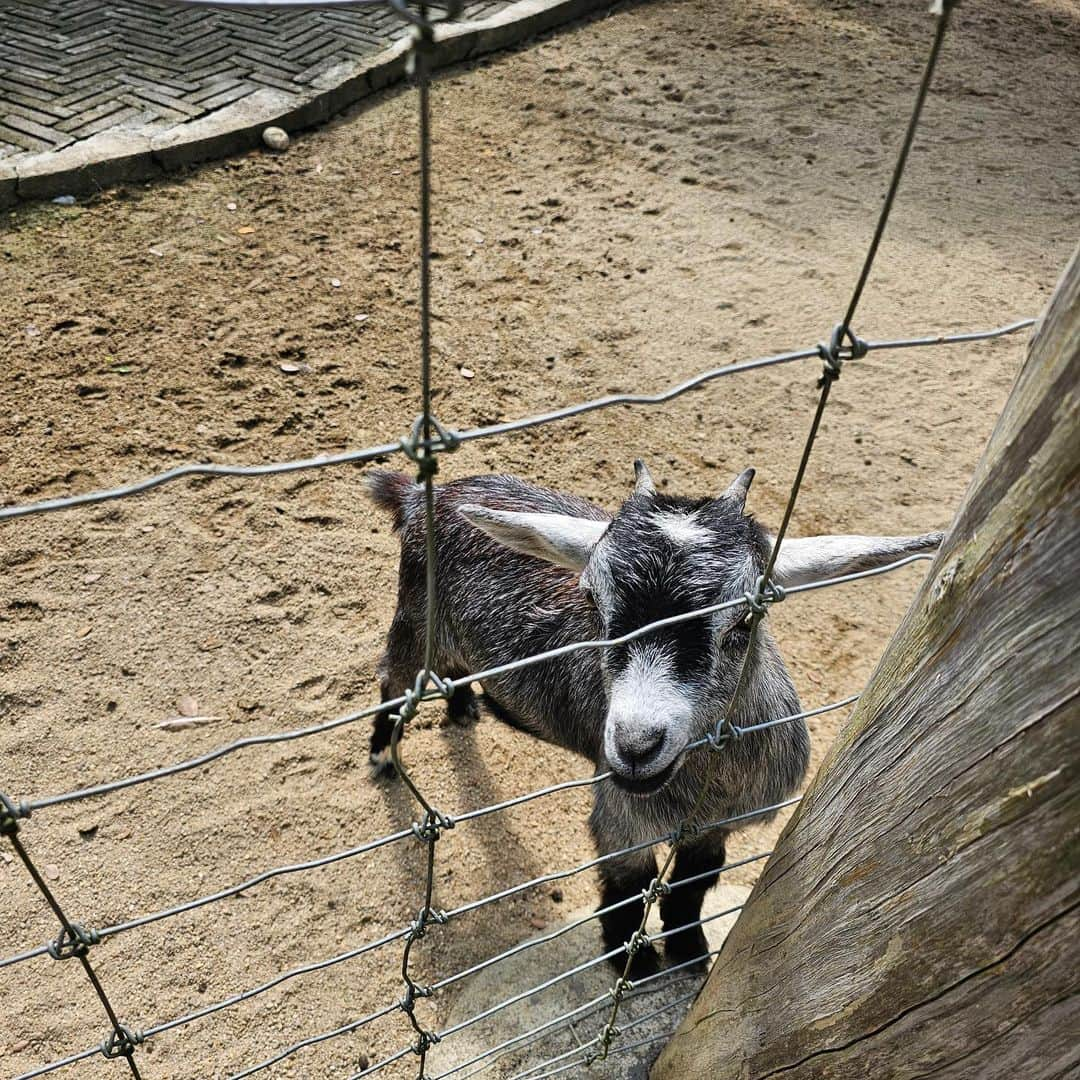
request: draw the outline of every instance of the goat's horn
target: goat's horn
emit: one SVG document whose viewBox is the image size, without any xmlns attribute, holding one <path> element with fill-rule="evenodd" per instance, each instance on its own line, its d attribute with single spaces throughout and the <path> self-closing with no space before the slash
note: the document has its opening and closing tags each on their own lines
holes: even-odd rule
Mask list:
<svg viewBox="0 0 1080 1080">
<path fill-rule="evenodd" d="M 748 492 L 755 475 L 755 469 L 749 468 L 740 473 L 725 492 L 722 497 L 735 503 L 740 511 L 744 507 Z"/>
<path fill-rule="evenodd" d="M 656 494 L 655 484 L 647 467 L 643 460 L 638 459 L 634 461 L 634 467 L 636 479 L 636 484 L 634 494 L 638 495 L 651 496 Z"/>
</svg>

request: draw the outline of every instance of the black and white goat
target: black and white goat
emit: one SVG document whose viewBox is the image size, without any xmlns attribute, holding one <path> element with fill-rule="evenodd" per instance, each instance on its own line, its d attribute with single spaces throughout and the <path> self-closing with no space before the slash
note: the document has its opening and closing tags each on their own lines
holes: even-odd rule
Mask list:
<svg viewBox="0 0 1080 1080">
<path fill-rule="evenodd" d="M 620 636 L 659 619 L 732 600 L 754 589 L 773 539 L 743 508 L 754 471 L 746 469 L 720 497 L 697 500 L 658 494 L 643 462 L 636 462 L 637 487 L 614 515 L 583 499 L 532 485 L 512 476 L 481 476 L 455 481 L 436 488 L 437 601 L 434 669 L 452 679 L 576 641 Z M 580 753 L 613 777 L 596 786 L 590 825 L 599 852 L 613 852 L 671 831 L 691 808 L 704 780 L 707 752 L 684 754 L 686 746 L 714 729 L 730 700 L 750 640 L 745 608 L 740 606 L 664 628 L 617 647 L 579 652 L 487 679 L 482 687 L 497 716 L 544 740 Z M 369 491 L 377 504 L 392 511 L 402 545 L 398 603 L 379 668 L 382 701 L 397 697 L 410 687 L 423 663 L 426 568 L 423 489 L 401 474 L 380 471 L 371 475 Z M 799 787 L 809 763 L 809 736 L 804 722 L 797 721 L 751 732 L 722 747 L 698 820 L 726 819 L 781 802 Z M 832 536 L 785 540 L 774 570 L 773 579 L 786 586 L 881 565 L 938 546 L 940 533 L 911 538 Z M 801 707 L 790 677 L 766 628 L 759 624 L 745 684 L 731 719 L 747 726 L 797 713 Z M 725 857 L 725 831 L 716 830 L 683 843 L 675 860 L 672 881 L 704 874 L 701 880 L 663 896 L 659 907 L 665 930 L 694 921 Z M 646 890 L 658 868 L 651 848 L 600 864 L 603 907 Z M 628 903 L 600 919 L 607 949 L 617 948 L 640 926 L 642 906 Z M 698 926 L 667 938 L 665 954 L 675 964 L 705 953 L 704 934 Z M 392 774 L 388 748 L 393 724 L 388 712 L 375 717 L 370 756 L 375 770 Z M 447 708 L 458 721 L 476 716 L 474 692 L 465 685 L 455 690 Z M 636 976 L 656 969 L 658 959 L 651 946 L 635 957 Z"/>
</svg>

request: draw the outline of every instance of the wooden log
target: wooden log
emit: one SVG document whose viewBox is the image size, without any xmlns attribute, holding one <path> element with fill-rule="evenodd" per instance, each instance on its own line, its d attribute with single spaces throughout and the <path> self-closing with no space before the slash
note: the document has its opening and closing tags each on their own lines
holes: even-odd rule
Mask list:
<svg viewBox="0 0 1080 1080">
<path fill-rule="evenodd" d="M 788 825 L 691 1011 L 652 1069 L 651 1080 L 837 1080 L 843 1078 L 1034 1080 L 1080 1076 L 1080 735 L 1080 533 L 1080 252 L 1066 271 L 1031 341 L 1028 356 L 942 549 L 855 711 Z"/>
</svg>

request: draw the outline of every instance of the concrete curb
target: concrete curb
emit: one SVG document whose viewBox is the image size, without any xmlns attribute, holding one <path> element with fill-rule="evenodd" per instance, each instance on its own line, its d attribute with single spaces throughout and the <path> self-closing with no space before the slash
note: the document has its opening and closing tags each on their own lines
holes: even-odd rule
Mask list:
<svg viewBox="0 0 1080 1080">
<path fill-rule="evenodd" d="M 11 166 L 0 165 L 0 209 L 22 201 L 91 193 L 119 183 L 150 179 L 185 166 L 222 158 L 259 146 L 264 128 L 277 125 L 292 133 L 320 125 L 349 106 L 404 79 L 409 39 L 407 35 L 364 62 L 339 65 L 316 80 L 316 88 L 302 96 L 269 89 L 259 90 L 240 101 L 198 119 L 152 135 L 138 132 L 106 131 L 64 149 L 45 153 Z M 443 68 L 515 45 L 541 33 L 611 6 L 615 0 L 519 0 L 486 19 L 439 26 L 432 66 Z"/>
</svg>

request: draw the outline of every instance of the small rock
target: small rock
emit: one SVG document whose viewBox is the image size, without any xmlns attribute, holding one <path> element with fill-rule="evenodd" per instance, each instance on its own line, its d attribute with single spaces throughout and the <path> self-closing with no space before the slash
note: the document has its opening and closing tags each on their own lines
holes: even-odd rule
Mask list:
<svg viewBox="0 0 1080 1080">
<path fill-rule="evenodd" d="M 82 580 L 84 584 L 88 585 L 96 583 L 102 577 L 101 573 L 91 573 L 84 576 Z"/>
<path fill-rule="evenodd" d="M 12 1053 L 20 1053 L 26 1050 L 30 1045 L 30 1041 L 27 1039 L 19 1039 L 11 1045 L 11 1049 Z"/>
<path fill-rule="evenodd" d="M 360 323 L 365 322 L 369 317 L 369 315 L 365 313 L 361 313 L 354 316 L 354 320 Z"/>
<path fill-rule="evenodd" d="M 150 254 L 160 258 L 164 257 L 164 251 L 159 248 L 155 247 L 150 247 L 148 250 Z"/>
<path fill-rule="evenodd" d="M 199 715 L 199 707 L 196 699 L 190 695 L 184 695 L 177 701 L 177 710 L 180 716 L 185 717 L 194 717 Z"/>
<path fill-rule="evenodd" d="M 237 211 L 237 204 L 234 202 L 230 202 L 226 204 L 226 209 L 229 211 Z"/>
<path fill-rule="evenodd" d="M 340 288 L 342 284 L 341 280 L 337 278 L 331 278 L 330 283 L 333 288 Z"/>
<path fill-rule="evenodd" d="M 272 126 L 266 128 L 263 132 L 262 136 L 264 144 L 269 148 L 275 151 L 283 151 L 288 148 L 290 141 L 289 135 L 280 127 Z"/>
<path fill-rule="evenodd" d="M 303 366 L 295 363 L 280 363 L 279 368 L 284 374 L 295 374 L 304 370 Z"/>
<path fill-rule="evenodd" d="M 60 871 L 58 866 L 54 864 L 49 864 L 44 867 L 44 875 L 48 880 L 55 881 L 59 879 L 60 875 Z"/>
<path fill-rule="evenodd" d="M 564 897 L 561 889 L 556 887 L 551 890 L 550 895 L 553 902 L 557 903 L 561 903 Z"/>
<path fill-rule="evenodd" d="M 76 201 L 75 197 L 71 195 L 61 195 L 52 199 L 52 202 L 57 205 L 64 206 L 70 206 L 75 205 Z"/>
<path fill-rule="evenodd" d="M 75 826 L 80 837 L 86 840 L 92 839 L 96 834 L 99 828 L 98 823 L 94 822 L 84 821 Z"/>
<path fill-rule="evenodd" d="M 472 379 L 475 375 L 474 371 L 467 367 L 462 366 L 459 370 L 459 372 L 463 378 L 468 379 Z"/>
<path fill-rule="evenodd" d="M 76 635 L 79 639 L 87 637 L 92 632 L 92 625 L 85 625 L 77 630 Z"/>
<path fill-rule="evenodd" d="M 529 925 L 535 929 L 540 930 L 545 929 L 547 924 L 545 920 L 537 916 L 533 916 L 529 918 Z"/>
<path fill-rule="evenodd" d="M 369 1060 L 368 1056 L 364 1054 L 360 1054 L 356 1061 L 357 1070 L 362 1072 L 369 1067 Z"/>
</svg>

